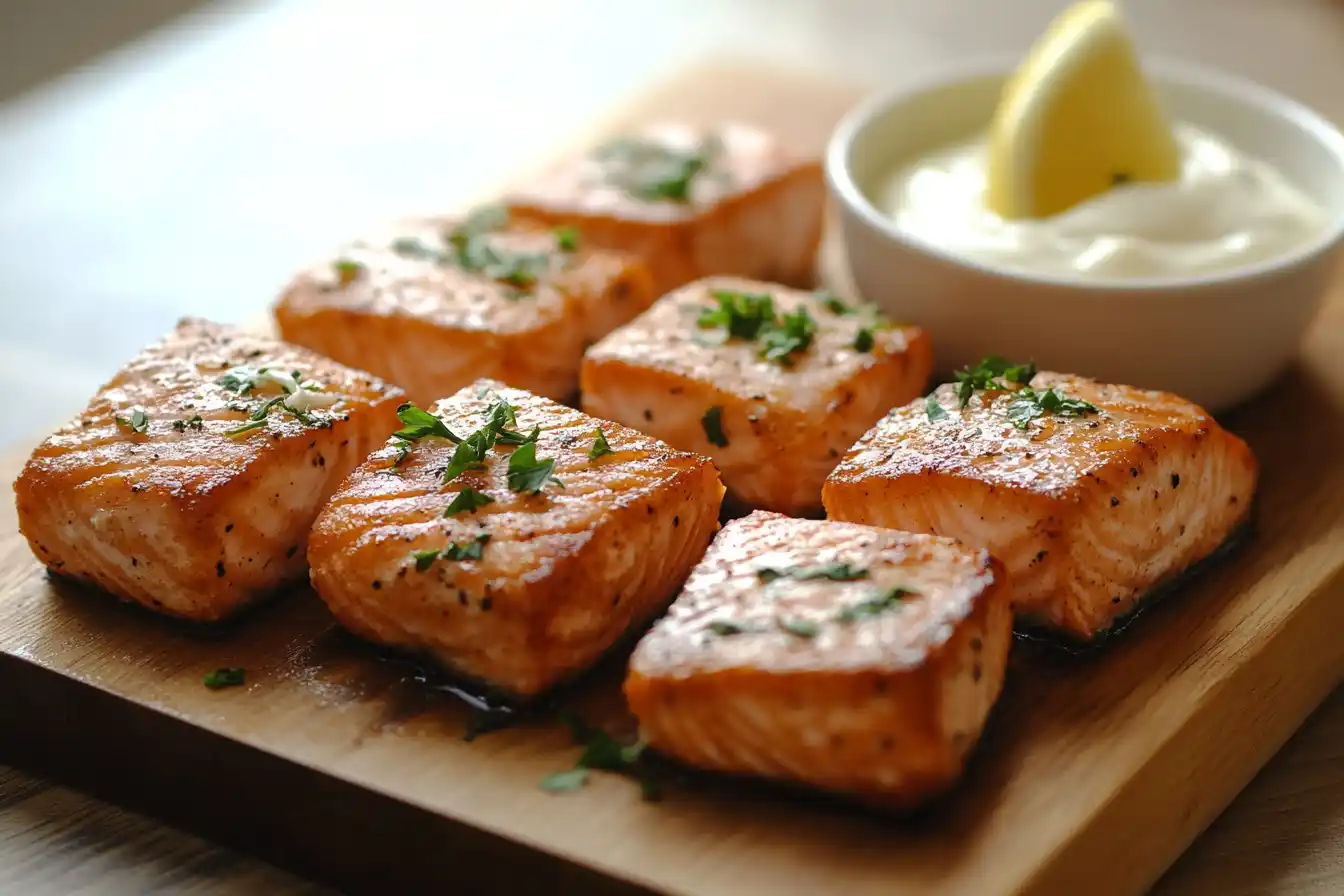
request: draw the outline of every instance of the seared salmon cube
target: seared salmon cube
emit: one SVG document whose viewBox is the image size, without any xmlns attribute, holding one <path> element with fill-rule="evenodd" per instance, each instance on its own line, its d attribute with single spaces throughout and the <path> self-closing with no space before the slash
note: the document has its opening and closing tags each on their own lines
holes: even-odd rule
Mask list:
<svg viewBox="0 0 1344 896">
<path fill-rule="evenodd" d="M 637 253 L 649 264 L 659 295 L 704 276 L 722 274 L 777 281 L 800 286 L 811 285 L 824 220 L 825 194 L 820 162 L 787 146 L 766 131 L 741 123 L 725 123 L 712 128 L 665 121 L 604 143 L 584 155 L 564 161 L 505 199 L 514 213 L 550 226 L 569 224 L 595 245 Z"/>
<path fill-rule="evenodd" d="M 721 472 L 732 498 L 740 504 L 797 515 L 819 513 L 823 481 L 855 440 L 891 408 L 922 392 L 932 364 L 929 338 L 917 327 L 888 325 L 871 306 L 855 306 L 829 294 L 805 292 L 762 282 L 717 277 L 695 282 L 660 299 L 649 311 L 594 345 L 585 356 L 581 377 L 582 404 L 588 413 L 641 429 L 681 449 L 709 455 Z"/>
<path fill-rule="evenodd" d="M 343 626 L 370 641 L 424 657 L 463 678 L 512 699 L 532 698 L 592 666 L 630 628 L 642 625 L 665 608 L 714 535 L 723 488 L 709 460 L 674 450 L 651 437 L 499 383 L 483 380 L 438 403 L 431 412 L 403 408 L 404 428 L 351 475 L 315 523 L 309 549 L 313 586 Z"/>
<path fill-rule="evenodd" d="M 121 598 L 165 614 L 200 621 L 220 620 L 305 574 L 307 534 L 321 506 L 347 473 L 385 438 L 403 396 L 398 389 L 304 349 L 201 320 L 186 319 L 162 341 L 139 354 L 96 394 L 84 412 L 37 447 L 15 483 L 19 526 L 37 558 L 55 574 L 87 581 Z"/>
<path fill-rule="evenodd" d="M 1015 608 L 1025 626 L 1044 628 L 1072 640 L 1093 641 L 1138 607 L 1149 594 L 1222 546 L 1247 519 L 1257 484 L 1257 463 L 1249 447 L 1196 405 L 1169 393 L 1141 390 L 989 359 L 951 383 L 885 417 L 852 448 L 824 486 L 825 507 L 830 518 L 949 536 L 988 550 L 1004 562 L 1012 578 Z"/>
<path fill-rule="evenodd" d="M 944 790 L 959 777 L 1003 684 L 1012 634 L 1012 619 L 1002 567 L 989 554 L 946 539 L 837 522 L 795 519 L 760 511 L 726 524 L 668 612 L 640 642 L 631 659 L 624 690 L 645 742 L 661 752 L 707 770 L 755 775 L 840 792 L 883 806 L 910 806 Z"/>
<path fill-rule="evenodd" d="M 383 238 L 351 245 L 337 258 L 299 276 L 275 306 L 275 317 L 283 338 L 397 383 L 418 404 L 427 405 L 485 375 L 560 401 L 574 398 L 582 353 L 589 344 L 646 309 L 655 297 L 649 274 L 639 259 L 598 249 L 569 228 L 546 229 L 510 221 L 502 207 L 484 207 L 465 220 L 432 219 L 404 224 Z"/>
</svg>

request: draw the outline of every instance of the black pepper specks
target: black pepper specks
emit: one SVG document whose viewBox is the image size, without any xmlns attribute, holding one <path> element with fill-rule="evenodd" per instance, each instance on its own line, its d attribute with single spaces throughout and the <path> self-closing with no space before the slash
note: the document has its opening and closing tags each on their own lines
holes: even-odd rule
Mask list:
<svg viewBox="0 0 1344 896">
<path fill-rule="evenodd" d="M 371 584 L 372 590 L 380 590 L 382 587 L 382 583 L 378 580 L 374 580 Z"/>
<path fill-rule="evenodd" d="M 972 666 L 972 678 L 973 682 L 979 682 L 982 676 L 983 672 L 981 664 L 978 662 Z"/>
<path fill-rule="evenodd" d="M 679 515 L 674 516 L 673 523 L 674 528 L 679 527 Z M 1235 497 L 1233 500 L 1235 504 Z"/>
<path fill-rule="evenodd" d="M 651 422 L 653 419 L 653 413 L 651 409 L 647 408 L 643 411 L 644 420 Z"/>
<path fill-rule="evenodd" d="M 1110 506 L 1115 507 L 1119 506 L 1120 502 L 1119 497 L 1112 496 L 1110 499 Z"/>
<path fill-rule="evenodd" d="M 217 577 L 221 578 L 225 576 L 225 568 L 223 562 L 219 561 L 216 566 L 216 571 Z"/>
<path fill-rule="evenodd" d="M 137 567 L 138 565 L 138 559 L 134 557 L 131 558 L 131 563 L 132 567 Z"/>
<path fill-rule="evenodd" d="M 1173 473 L 1171 476 L 1171 487 L 1174 489 L 1178 487 L 1180 483 L 1180 478 L 1179 474 Z"/>
<path fill-rule="evenodd" d="M 1121 602 L 1121 598 L 1118 596 L 1113 596 L 1111 602 L 1114 604 L 1118 604 Z"/>
<path fill-rule="evenodd" d="M 293 545 L 287 549 L 286 554 L 286 559 L 292 559 L 297 552 L 299 546 Z"/>
<path fill-rule="evenodd" d="M 458 601 L 461 606 L 468 606 L 468 596 L 466 590 L 458 590 Z"/>
<path fill-rule="evenodd" d="M 1139 475 L 1138 467 L 1131 467 L 1130 472 L 1132 477 L 1136 479 Z"/>
<path fill-rule="evenodd" d="M 481 599 L 480 604 L 481 610 L 487 612 L 491 610 L 493 602 L 492 597 L 486 596 Z"/>
<path fill-rule="evenodd" d="M 225 525 L 224 531 L 226 534 L 232 531 L 234 527 L 234 523 L 229 523 Z"/>
</svg>

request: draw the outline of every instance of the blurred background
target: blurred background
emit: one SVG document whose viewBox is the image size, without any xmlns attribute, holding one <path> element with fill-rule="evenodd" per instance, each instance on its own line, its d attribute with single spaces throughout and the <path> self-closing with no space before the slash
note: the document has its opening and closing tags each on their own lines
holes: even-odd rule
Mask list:
<svg viewBox="0 0 1344 896">
<path fill-rule="evenodd" d="M 295 268 L 380 219 L 417 211 L 451 209 L 479 196 L 615 103 L 703 57 L 799 68 L 828 78 L 877 86 L 962 55 L 1027 48 L 1065 0 L 388 0 L 0 0 L 0 380 L 10 412 L 0 415 L 0 450 L 17 447 L 79 409 L 89 394 L 140 346 L 155 339 L 185 312 L 238 323 L 259 317 Z M 1338 120 L 1344 119 L 1344 5 L 1336 0 L 1128 0 L 1125 4 L 1143 52 L 1210 63 L 1277 87 Z"/>
</svg>

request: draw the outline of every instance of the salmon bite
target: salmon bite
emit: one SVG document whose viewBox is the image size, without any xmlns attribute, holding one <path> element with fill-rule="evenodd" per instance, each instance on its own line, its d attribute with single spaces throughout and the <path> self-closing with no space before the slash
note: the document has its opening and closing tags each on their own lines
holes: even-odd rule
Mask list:
<svg viewBox="0 0 1344 896">
<path fill-rule="evenodd" d="M 54 573 L 90 582 L 115 595 L 161 613 L 199 621 L 216 621 L 305 575 L 308 531 L 323 503 L 347 473 L 384 439 L 403 396 L 399 389 L 306 350 L 203 320 L 186 319 L 164 340 L 139 354 L 99 391 L 79 418 L 44 441 L 34 452 L 15 484 L 20 529 L 38 558 Z"/>
<path fill-rule="evenodd" d="M 1046 627 L 1075 640 L 1091 641 L 1139 606 L 1148 594 L 1215 552 L 1246 521 L 1257 486 L 1258 464 L 1246 443 L 1217 424 L 1203 409 L 1172 394 L 1099 383 L 1080 376 L 1035 371 L 1034 367 L 988 359 L 927 396 L 894 410 L 853 446 L 827 481 L 823 492 L 828 517 L 952 537 L 987 549 L 1004 562 L 1011 577 L 1016 612 L 1025 625 Z"/>
</svg>

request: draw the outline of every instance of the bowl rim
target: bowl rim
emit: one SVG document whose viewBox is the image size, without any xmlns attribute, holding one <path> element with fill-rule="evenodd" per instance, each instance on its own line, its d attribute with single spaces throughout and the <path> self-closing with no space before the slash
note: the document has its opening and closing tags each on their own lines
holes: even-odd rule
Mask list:
<svg viewBox="0 0 1344 896">
<path fill-rule="evenodd" d="M 1304 265 L 1344 241 L 1344 206 L 1324 209 L 1328 224 L 1316 238 L 1286 253 L 1223 271 L 1171 276 L 1090 279 L 1083 275 L 1035 272 L 987 262 L 946 249 L 897 227 L 891 218 L 877 209 L 855 182 L 849 163 L 850 150 L 857 140 L 897 104 L 924 93 L 983 78 L 1010 75 L 1020 64 L 1022 55 L 998 53 L 967 58 L 951 64 L 924 69 L 862 100 L 843 116 L 832 133 L 825 150 L 824 167 L 831 192 L 868 226 L 892 241 L 947 264 L 1026 284 L 1071 288 L 1083 292 L 1165 293 L 1170 290 L 1221 286 L 1271 276 Z M 1158 83 L 1174 84 L 1214 93 L 1293 123 L 1335 158 L 1338 178 L 1344 182 L 1344 133 L 1326 117 L 1293 98 L 1253 80 L 1207 66 L 1157 57 L 1143 57 L 1140 62 L 1146 75 Z"/>
</svg>

